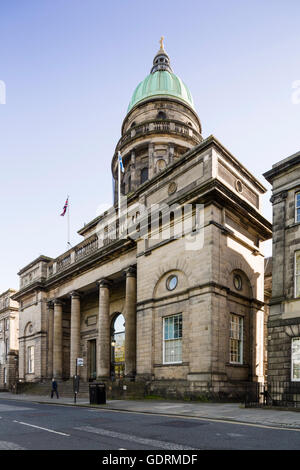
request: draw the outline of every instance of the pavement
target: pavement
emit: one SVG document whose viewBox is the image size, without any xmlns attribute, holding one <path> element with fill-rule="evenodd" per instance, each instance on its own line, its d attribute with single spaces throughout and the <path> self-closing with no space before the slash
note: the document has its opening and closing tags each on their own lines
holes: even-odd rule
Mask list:
<svg viewBox="0 0 300 470">
<path fill-rule="evenodd" d="M 101 409 L 123 412 L 142 413 L 156 415 L 185 417 L 215 421 L 235 422 L 261 426 L 300 429 L 300 412 L 280 409 L 252 408 L 245 408 L 243 404 L 233 403 L 210 403 L 166 401 L 150 399 L 144 400 L 107 400 L 106 404 L 102 405 L 91 405 L 88 398 L 81 398 L 79 395 L 75 404 L 73 398 L 60 397 L 58 400 L 56 397 L 33 395 L 23 394 L 15 394 L 8 392 L 0 392 L 0 399 L 28 402 L 83 407 L 94 407 Z"/>
</svg>

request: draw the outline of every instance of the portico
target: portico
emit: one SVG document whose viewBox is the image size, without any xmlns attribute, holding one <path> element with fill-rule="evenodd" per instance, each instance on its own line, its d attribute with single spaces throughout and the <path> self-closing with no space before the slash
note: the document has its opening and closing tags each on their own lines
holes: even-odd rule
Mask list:
<svg viewBox="0 0 300 470">
<path fill-rule="evenodd" d="M 78 369 L 83 379 L 88 380 L 92 357 L 89 357 L 88 343 L 95 340 L 96 348 L 96 378 L 107 379 L 111 377 L 112 373 L 111 335 L 113 317 L 115 313 L 113 308 L 114 300 L 121 285 L 123 285 L 120 294 L 124 295 L 123 291 L 125 287 L 125 295 L 123 299 L 123 306 L 118 313 L 123 313 L 125 320 L 125 343 L 124 347 L 125 359 L 125 376 L 134 378 L 136 370 L 136 266 L 130 266 L 116 276 L 101 279 L 95 282 L 94 288 L 84 289 L 73 291 L 66 295 L 47 302 L 47 377 L 66 378 L 75 376 L 76 370 L 76 358 L 85 356 L 85 364 L 83 371 Z M 86 312 L 90 310 L 94 314 L 96 301 L 98 296 L 97 315 L 90 315 L 97 318 L 90 319 Z M 67 367 L 64 363 L 66 355 L 63 350 L 69 347 L 70 362 Z M 93 308 L 89 307 L 90 298 L 93 298 Z M 88 331 L 94 336 L 91 340 Z M 82 323 L 86 328 L 81 329 Z M 113 298 L 111 303 L 112 293 Z"/>
</svg>

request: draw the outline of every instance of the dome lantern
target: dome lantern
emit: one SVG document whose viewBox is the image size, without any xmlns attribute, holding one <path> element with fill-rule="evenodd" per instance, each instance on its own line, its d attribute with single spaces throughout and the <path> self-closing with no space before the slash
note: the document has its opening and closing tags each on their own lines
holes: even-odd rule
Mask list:
<svg viewBox="0 0 300 470">
<path fill-rule="evenodd" d="M 171 73 L 173 72 L 171 67 L 170 64 L 170 60 L 168 55 L 164 49 L 163 42 L 164 37 L 162 35 L 160 42 L 160 48 L 153 61 L 153 66 L 151 70 L 151 74 L 155 73 L 157 71 L 163 71 L 163 70 L 167 71 Z"/>
</svg>

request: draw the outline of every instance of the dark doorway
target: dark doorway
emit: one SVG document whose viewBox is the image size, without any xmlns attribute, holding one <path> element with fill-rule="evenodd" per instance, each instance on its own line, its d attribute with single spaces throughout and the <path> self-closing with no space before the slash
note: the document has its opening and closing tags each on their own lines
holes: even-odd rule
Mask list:
<svg viewBox="0 0 300 470">
<path fill-rule="evenodd" d="M 94 339 L 89 341 L 88 342 L 88 349 L 89 367 L 88 372 L 89 378 L 88 376 L 89 381 L 97 379 L 96 378 L 96 339 Z"/>
</svg>

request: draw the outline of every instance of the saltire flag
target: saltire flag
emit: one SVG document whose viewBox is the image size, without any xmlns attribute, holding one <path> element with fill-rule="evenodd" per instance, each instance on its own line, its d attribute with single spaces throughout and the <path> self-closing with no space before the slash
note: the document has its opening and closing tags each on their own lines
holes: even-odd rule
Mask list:
<svg viewBox="0 0 300 470">
<path fill-rule="evenodd" d="M 59 215 L 64 216 L 67 210 L 68 206 L 68 202 L 69 196 L 66 200 L 65 204 L 63 208 L 63 212 Z"/>
<path fill-rule="evenodd" d="M 122 172 L 124 173 L 125 169 L 124 171 L 124 167 L 121 154 L 119 151 L 118 154 L 119 164 Z"/>
</svg>

